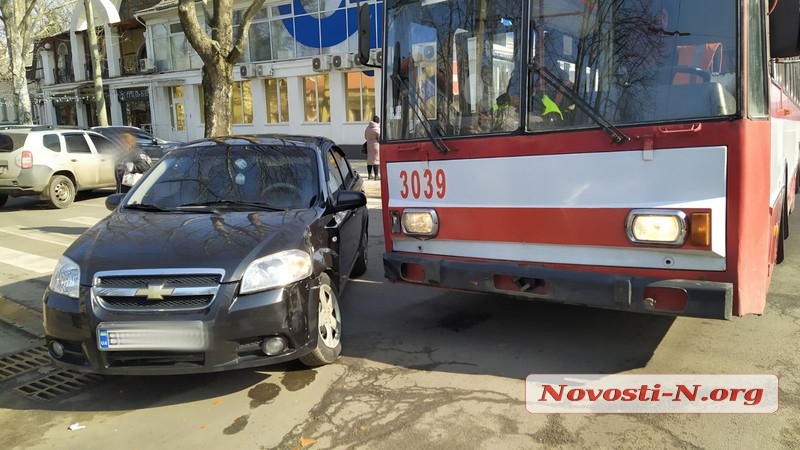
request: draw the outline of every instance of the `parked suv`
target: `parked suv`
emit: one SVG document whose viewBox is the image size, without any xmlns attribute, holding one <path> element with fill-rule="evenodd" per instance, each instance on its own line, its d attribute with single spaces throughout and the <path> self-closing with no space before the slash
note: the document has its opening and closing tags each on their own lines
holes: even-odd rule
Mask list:
<svg viewBox="0 0 800 450">
<path fill-rule="evenodd" d="M 97 126 L 90 129 L 99 133 L 115 142 L 120 146 L 119 140 L 122 135 L 127 134 L 133 136 L 138 147 L 148 155 L 153 160 L 159 159 L 166 153 L 173 148 L 181 144 L 180 142 L 163 140 L 137 127 L 127 126 Z"/>
<path fill-rule="evenodd" d="M 74 200 L 76 192 L 100 188 L 115 187 L 115 159 L 118 149 L 110 140 L 99 134 L 88 130 L 54 128 L 47 126 L 28 127 L 4 129 L 0 130 L 0 206 L 4 205 L 10 196 L 39 195 L 41 199 L 47 200 L 52 208 L 67 208 Z"/>
</svg>

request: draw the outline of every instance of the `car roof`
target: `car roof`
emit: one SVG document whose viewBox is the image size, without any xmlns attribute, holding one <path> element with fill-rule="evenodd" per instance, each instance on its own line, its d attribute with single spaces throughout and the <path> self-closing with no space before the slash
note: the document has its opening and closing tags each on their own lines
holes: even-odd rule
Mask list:
<svg viewBox="0 0 800 450">
<path fill-rule="evenodd" d="M 238 145 L 300 145 L 314 149 L 318 151 L 322 151 L 336 144 L 329 138 L 321 136 L 282 134 L 255 134 L 253 135 L 235 135 L 206 138 L 190 142 L 181 146 L 184 148 L 201 147 L 215 145 L 225 145 L 229 146 Z"/>
</svg>

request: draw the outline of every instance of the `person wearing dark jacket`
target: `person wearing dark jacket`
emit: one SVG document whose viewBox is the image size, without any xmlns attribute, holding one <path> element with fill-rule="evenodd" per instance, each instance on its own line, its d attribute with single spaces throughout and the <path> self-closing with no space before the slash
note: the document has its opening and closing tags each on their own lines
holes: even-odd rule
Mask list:
<svg viewBox="0 0 800 450">
<path fill-rule="evenodd" d="M 127 193 L 133 185 L 125 182 L 126 174 L 142 174 L 149 170 L 152 163 L 148 155 L 140 149 L 139 149 L 133 136 L 129 134 L 123 134 L 120 138 L 121 149 L 115 164 L 116 190 L 117 193 Z"/>
</svg>

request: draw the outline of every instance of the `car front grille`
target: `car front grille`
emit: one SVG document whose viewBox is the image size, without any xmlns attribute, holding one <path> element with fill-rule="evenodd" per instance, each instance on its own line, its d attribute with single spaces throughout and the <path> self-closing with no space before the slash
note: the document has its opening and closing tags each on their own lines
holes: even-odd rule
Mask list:
<svg viewBox="0 0 800 450">
<path fill-rule="evenodd" d="M 145 271 L 141 270 L 112 272 L 100 272 L 95 275 L 92 288 L 92 299 L 103 308 L 110 311 L 131 312 L 164 311 L 193 311 L 205 309 L 211 305 L 219 289 L 224 272 L 216 269 L 160 269 L 156 271 Z"/>
</svg>

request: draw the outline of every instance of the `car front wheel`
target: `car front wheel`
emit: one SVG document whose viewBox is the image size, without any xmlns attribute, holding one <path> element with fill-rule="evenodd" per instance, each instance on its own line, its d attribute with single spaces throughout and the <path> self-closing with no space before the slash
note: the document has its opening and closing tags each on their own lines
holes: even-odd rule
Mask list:
<svg viewBox="0 0 800 450">
<path fill-rule="evenodd" d="M 71 180 L 65 176 L 61 175 L 55 175 L 51 180 L 46 191 L 48 203 L 51 207 L 61 209 L 67 207 L 73 203 L 75 196 L 75 187 Z"/>
<path fill-rule="evenodd" d="M 301 357 L 300 361 L 307 366 L 314 367 L 332 363 L 341 355 L 341 319 L 337 296 L 328 276 L 324 273 L 320 279 L 317 326 L 317 344 L 313 351 Z"/>
</svg>

